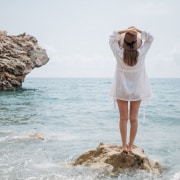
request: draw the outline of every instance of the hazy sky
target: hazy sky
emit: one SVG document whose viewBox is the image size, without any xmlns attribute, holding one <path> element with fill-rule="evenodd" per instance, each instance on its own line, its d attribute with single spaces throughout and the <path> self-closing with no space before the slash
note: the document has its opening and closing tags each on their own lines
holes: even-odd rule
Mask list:
<svg viewBox="0 0 180 180">
<path fill-rule="evenodd" d="M 147 72 L 150 77 L 180 77 L 180 13 L 179 9 L 180 5 L 180 0 L 137 0 L 135 1 L 129 0 L 55 0 L 0 0 L 0 29 L 7 31 L 9 35 L 17 35 L 25 32 L 36 37 L 40 46 L 46 49 L 50 60 L 45 66 L 33 70 L 28 76 L 31 77 L 112 77 L 114 73 L 115 63 L 115 59 L 109 47 L 109 37 L 113 30 L 118 30 L 126 28 L 132 25 L 136 26 L 141 29 L 149 32 L 153 35 L 155 39 L 146 59 Z"/>
</svg>

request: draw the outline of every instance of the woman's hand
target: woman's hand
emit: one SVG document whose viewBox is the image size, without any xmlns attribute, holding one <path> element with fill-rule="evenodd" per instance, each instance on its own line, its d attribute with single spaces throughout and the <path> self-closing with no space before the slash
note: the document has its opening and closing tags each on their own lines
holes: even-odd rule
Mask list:
<svg viewBox="0 0 180 180">
<path fill-rule="evenodd" d="M 128 33 L 130 33 L 134 35 L 137 35 L 138 31 L 137 30 L 134 26 L 132 26 L 127 29 L 118 31 L 119 34 Z"/>
<path fill-rule="evenodd" d="M 143 31 L 139 29 L 134 26 L 132 26 L 127 29 L 134 29 L 139 33 L 141 33 Z"/>
<path fill-rule="evenodd" d="M 137 32 L 136 28 L 132 27 L 127 29 L 128 31 L 127 32 L 134 35 L 137 35 L 138 31 Z"/>
</svg>

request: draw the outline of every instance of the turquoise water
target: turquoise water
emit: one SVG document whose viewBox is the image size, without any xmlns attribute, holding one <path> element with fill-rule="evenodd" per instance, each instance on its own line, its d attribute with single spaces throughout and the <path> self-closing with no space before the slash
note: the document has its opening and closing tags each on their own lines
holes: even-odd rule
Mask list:
<svg viewBox="0 0 180 180">
<path fill-rule="evenodd" d="M 114 108 L 114 103 L 110 96 L 111 79 L 82 79 L 62 78 L 52 79 L 44 78 L 40 79 L 36 78 L 27 78 L 21 90 L 16 91 L 0 92 L 0 180 L 11 180 L 18 179 L 22 180 L 27 179 L 32 180 L 41 179 L 45 180 L 49 179 L 76 180 L 124 180 L 128 179 L 133 180 L 141 180 L 158 179 L 169 180 L 180 179 L 180 116 L 180 79 L 151 79 L 154 98 L 149 104 L 145 106 L 146 112 L 146 119 L 143 123 L 143 108 L 141 107 L 139 115 L 139 127 L 136 139 L 135 144 L 142 147 L 151 159 L 158 160 L 164 167 L 163 174 L 156 176 L 141 171 L 129 174 L 122 174 L 117 177 L 111 177 L 100 172 L 82 166 L 74 167 L 67 165 L 76 159 L 81 153 L 97 147 L 100 142 L 122 145 L 121 144 L 118 127 L 118 123 L 119 119 L 118 110 Z M 44 135 L 44 140 L 33 138 L 30 136 L 35 133 L 40 133 Z"/>
</svg>

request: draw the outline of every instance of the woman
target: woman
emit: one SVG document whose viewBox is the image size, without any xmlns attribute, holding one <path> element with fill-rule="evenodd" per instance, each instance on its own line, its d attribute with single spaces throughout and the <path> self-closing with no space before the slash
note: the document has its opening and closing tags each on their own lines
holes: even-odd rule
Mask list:
<svg viewBox="0 0 180 180">
<path fill-rule="evenodd" d="M 137 131 L 138 125 L 138 113 L 141 101 L 146 101 L 150 99 L 152 95 L 150 84 L 146 73 L 145 66 L 145 57 L 152 43 L 153 39 L 152 35 L 135 27 L 130 27 L 130 28 L 123 30 L 118 31 L 113 33 L 110 37 L 109 43 L 112 51 L 116 59 L 116 68 L 114 78 L 112 85 L 112 91 L 111 93 L 115 101 L 117 101 L 118 106 L 120 115 L 120 121 L 119 125 L 122 143 L 122 148 L 123 152 L 132 152 L 133 145 Z M 130 133 L 128 145 L 126 141 L 127 133 L 127 129 L 128 113 L 129 111 L 130 127 Z M 137 36 L 140 34 L 141 38 Z M 129 106 L 127 105 L 129 101 Z"/>
</svg>

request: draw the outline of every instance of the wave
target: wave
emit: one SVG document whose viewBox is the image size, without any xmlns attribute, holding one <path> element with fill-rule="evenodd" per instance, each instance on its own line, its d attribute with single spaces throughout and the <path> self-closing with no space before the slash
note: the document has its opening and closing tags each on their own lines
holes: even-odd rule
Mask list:
<svg viewBox="0 0 180 180">
<path fill-rule="evenodd" d="M 3 137 L 0 137 L 0 142 L 11 141 L 13 140 L 18 141 L 31 140 L 36 139 L 48 141 L 69 141 L 79 139 L 79 137 L 77 135 L 73 134 L 73 135 L 65 133 L 47 133 L 45 134 L 41 132 L 30 133 L 24 134 L 22 132 L 22 134 L 15 132 L 0 132 L 0 135 Z"/>
<path fill-rule="evenodd" d="M 172 180 L 180 180 L 180 171 L 176 173 L 175 173 L 171 179 Z"/>
</svg>

